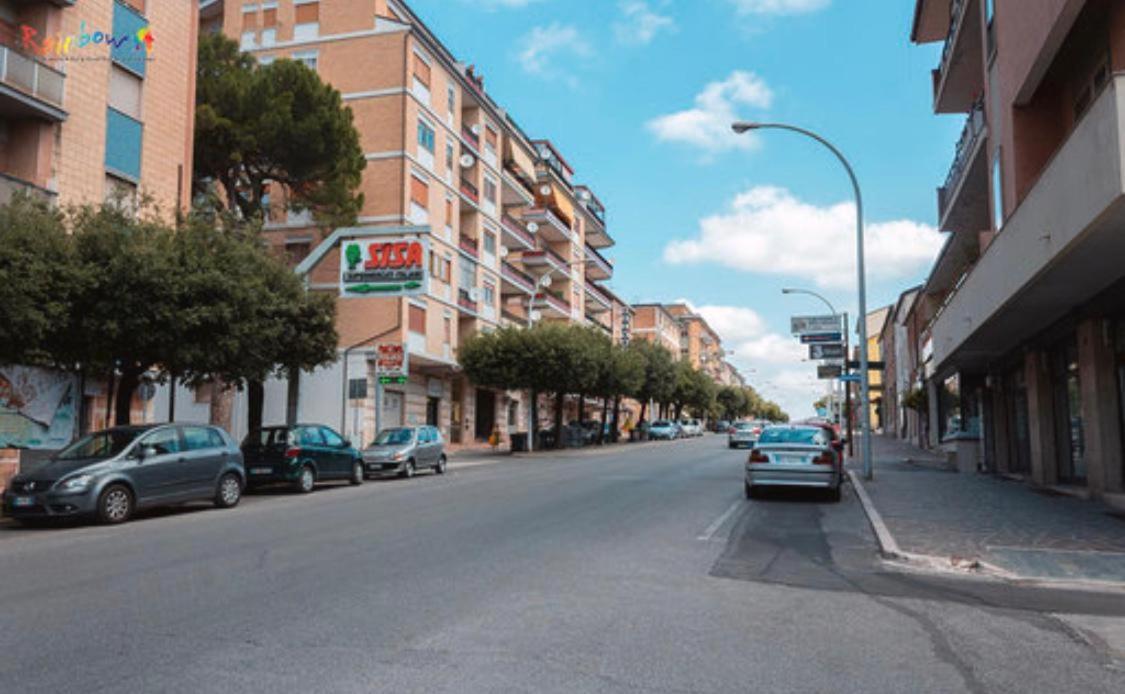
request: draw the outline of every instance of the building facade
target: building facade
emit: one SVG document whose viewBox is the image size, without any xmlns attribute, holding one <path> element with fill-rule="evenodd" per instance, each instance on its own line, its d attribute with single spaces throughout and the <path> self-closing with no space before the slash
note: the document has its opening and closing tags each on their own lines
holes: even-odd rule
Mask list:
<svg viewBox="0 0 1125 694">
<path fill-rule="evenodd" d="M 468 336 L 505 325 L 525 326 L 540 320 L 591 323 L 619 340 L 627 338 L 631 316 L 628 306 L 600 284 L 613 277 L 613 267 L 602 251 L 614 243 L 606 228 L 605 207 L 589 187 L 576 184 L 574 169 L 551 141 L 530 138 L 486 90 L 483 77 L 473 66 L 460 62 L 405 3 L 392 0 L 265 0 L 261 2 L 203 1 L 200 21 L 205 31 L 223 31 L 262 64 L 282 57 L 303 62 L 338 90 L 353 113 L 367 162 L 361 187 L 366 202 L 355 227 L 323 233 L 304 215 L 288 212 L 281 192 L 272 200 L 266 232 L 274 247 L 291 259 L 312 290 L 337 293 L 341 359 L 335 366 L 302 377 L 299 418 L 337 424 L 353 440 L 367 442 L 378 425 L 432 424 L 456 444 L 486 440 L 493 431 L 527 430 L 530 405 L 525 395 L 474 388 L 456 362 L 459 346 Z M 421 244 L 415 286 L 388 294 L 340 292 L 344 276 L 357 271 L 357 257 L 344 257 L 345 246 L 392 247 L 396 244 Z M 377 344 L 403 344 L 410 373 L 403 383 L 378 384 L 374 357 Z M 283 417 L 284 383 L 267 387 L 266 422 Z M 360 270 L 374 267 L 365 255 Z"/>
<path fill-rule="evenodd" d="M 689 362 L 695 369 L 703 371 L 715 382 L 721 384 L 727 376 L 725 372 L 724 352 L 720 336 L 711 327 L 703 317 L 692 311 L 690 307 L 684 304 L 673 304 L 666 306 L 667 311 L 677 319 L 680 325 L 680 358 Z"/>
<path fill-rule="evenodd" d="M 679 319 L 662 304 L 633 304 L 634 313 L 633 336 L 637 339 L 642 339 L 663 346 L 668 349 L 676 360 L 682 359 L 684 352 L 681 341 L 681 328 Z"/>
<path fill-rule="evenodd" d="M 929 390 L 929 442 L 958 454 L 960 466 L 1025 476 L 1040 485 L 1068 485 L 1097 496 L 1125 494 L 1125 455 L 1123 449 L 1125 382 L 1125 271 L 1118 259 L 1125 257 L 1125 60 L 1125 4 L 1108 0 L 918 0 L 911 39 L 920 43 L 945 42 L 940 63 L 933 72 L 934 112 L 964 114 L 966 121 L 948 176 L 938 191 L 939 220 L 948 239 L 916 303 L 919 363 Z"/>
</svg>

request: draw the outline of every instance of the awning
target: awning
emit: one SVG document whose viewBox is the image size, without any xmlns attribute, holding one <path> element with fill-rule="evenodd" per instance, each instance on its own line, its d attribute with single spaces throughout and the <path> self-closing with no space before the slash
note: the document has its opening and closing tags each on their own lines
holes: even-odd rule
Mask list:
<svg viewBox="0 0 1125 694">
<path fill-rule="evenodd" d="M 524 149 L 514 144 L 511 138 L 506 138 L 505 143 L 505 150 L 504 157 L 506 162 L 511 161 L 513 167 L 518 171 L 521 178 L 525 181 L 533 184 L 535 179 L 535 166 L 531 156 L 524 151 Z"/>
<path fill-rule="evenodd" d="M 540 187 L 537 191 L 537 200 L 539 205 L 551 208 L 569 227 L 573 228 L 575 217 L 574 205 L 570 200 L 566 192 L 560 189 L 557 185 L 541 182 Z"/>
</svg>

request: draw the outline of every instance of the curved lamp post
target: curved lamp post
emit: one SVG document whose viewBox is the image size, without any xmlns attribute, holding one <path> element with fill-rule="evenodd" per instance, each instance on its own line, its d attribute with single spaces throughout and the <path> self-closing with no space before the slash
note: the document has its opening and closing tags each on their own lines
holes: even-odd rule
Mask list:
<svg viewBox="0 0 1125 694">
<path fill-rule="evenodd" d="M 861 189 L 853 169 L 842 153 L 830 142 L 816 133 L 806 129 L 781 123 L 736 122 L 731 126 L 735 133 L 740 134 L 755 130 L 776 129 L 791 131 L 815 140 L 830 150 L 844 167 L 853 186 L 856 203 L 857 218 L 856 231 L 858 280 L 860 363 L 861 393 L 861 416 L 863 471 L 865 479 L 871 480 L 873 475 L 872 462 L 870 417 L 870 387 L 868 367 L 868 350 L 865 267 L 863 209 Z"/>
</svg>

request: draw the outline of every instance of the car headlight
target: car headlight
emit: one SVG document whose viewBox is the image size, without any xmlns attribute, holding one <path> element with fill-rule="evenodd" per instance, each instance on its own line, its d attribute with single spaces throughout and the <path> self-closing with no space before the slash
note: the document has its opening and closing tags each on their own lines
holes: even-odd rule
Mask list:
<svg viewBox="0 0 1125 694">
<path fill-rule="evenodd" d="M 67 492 L 82 492 L 88 489 L 95 478 L 93 474 L 83 474 L 66 479 L 59 483 L 59 490 Z"/>
<path fill-rule="evenodd" d="M 391 460 L 395 462 L 401 461 L 405 458 L 405 454 L 402 452 L 396 452 L 392 455 Z"/>
</svg>

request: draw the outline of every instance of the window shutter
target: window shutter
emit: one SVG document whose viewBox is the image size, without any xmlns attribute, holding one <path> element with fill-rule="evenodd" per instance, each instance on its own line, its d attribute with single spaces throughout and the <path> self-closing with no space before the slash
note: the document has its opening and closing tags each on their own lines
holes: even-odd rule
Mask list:
<svg viewBox="0 0 1125 694">
<path fill-rule="evenodd" d="M 424 207 L 428 207 L 429 199 L 429 191 L 427 183 L 415 176 L 411 176 L 411 200 L 415 203 Z"/>
<path fill-rule="evenodd" d="M 295 11 L 296 11 L 295 20 L 295 24 L 318 23 L 319 19 L 319 2 L 315 3 L 309 3 L 296 6 Z"/>
<path fill-rule="evenodd" d="M 277 8 L 272 8 L 263 10 L 263 27 L 269 28 L 277 26 Z"/>
<path fill-rule="evenodd" d="M 491 127 L 487 127 L 485 133 L 485 137 L 486 143 L 490 145 L 494 150 L 497 149 L 498 137 L 497 133 Z"/>
<path fill-rule="evenodd" d="M 425 334 L 426 328 L 426 309 L 413 305 L 409 305 L 409 330 L 414 333 Z"/>
<path fill-rule="evenodd" d="M 414 75 L 418 80 L 428 87 L 430 86 L 431 78 L 431 70 L 430 65 L 425 62 L 418 54 L 414 54 Z"/>
<path fill-rule="evenodd" d="M 243 31 L 252 31 L 257 28 L 257 12 L 244 12 L 242 15 L 242 27 Z"/>
</svg>

